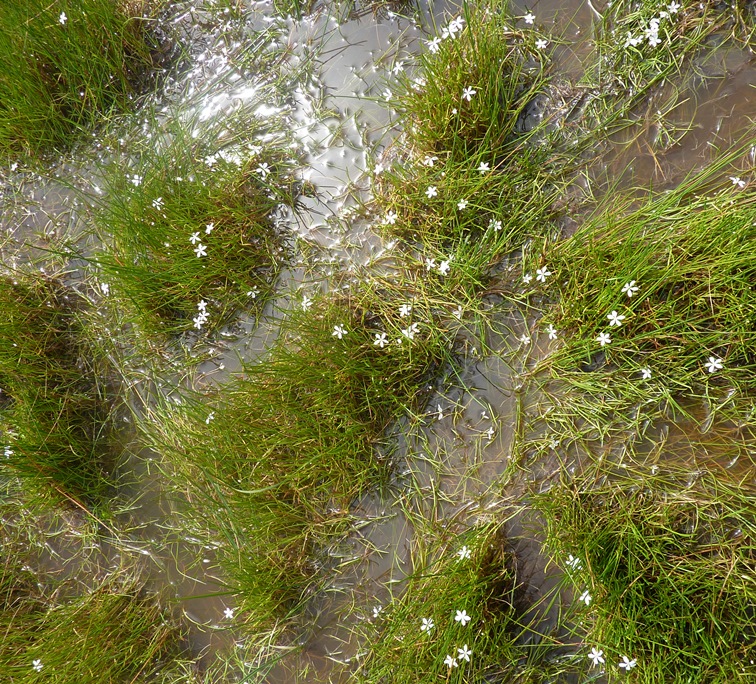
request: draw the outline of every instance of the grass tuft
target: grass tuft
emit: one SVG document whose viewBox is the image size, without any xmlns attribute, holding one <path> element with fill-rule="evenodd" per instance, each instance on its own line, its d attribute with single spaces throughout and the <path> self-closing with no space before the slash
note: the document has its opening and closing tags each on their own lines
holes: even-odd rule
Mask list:
<svg viewBox="0 0 756 684">
<path fill-rule="evenodd" d="M 86 379 L 82 364 L 85 355 L 77 313 L 77 296 L 64 288 L 59 281 L 41 276 L 15 274 L 13 278 L 6 276 L 0 279 L 0 300 L 4 314 L 0 322 L 0 337 L 3 351 L 0 355 L 1 421 L 6 438 L 4 464 L 35 490 L 87 504 L 101 503 L 107 492 L 108 451 L 105 445 L 108 413 L 105 402 L 105 389 Z"/>
<path fill-rule="evenodd" d="M 145 71 L 153 67 L 146 20 L 142 16 L 143 3 L 126 3 L 107 0 L 53 0 L 22 0 L 4 3 L 0 9 L 0 25 L 4 26 L 0 40 L 0 143 L 0 157 L 10 157 L 20 153 L 32 158 L 42 153 L 67 148 L 75 135 L 101 121 L 113 110 L 124 106 L 138 91 Z"/>
</svg>

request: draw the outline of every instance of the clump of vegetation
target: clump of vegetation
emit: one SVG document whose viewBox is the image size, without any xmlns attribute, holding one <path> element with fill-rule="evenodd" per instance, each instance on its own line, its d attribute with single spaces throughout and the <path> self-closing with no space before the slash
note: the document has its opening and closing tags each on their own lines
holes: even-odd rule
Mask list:
<svg viewBox="0 0 756 684">
<path fill-rule="evenodd" d="M 255 630 L 270 625 L 298 603 L 313 577 L 315 549 L 345 530 L 345 511 L 353 497 L 384 480 L 390 470 L 374 449 L 391 420 L 424 402 L 423 388 L 434 368 L 446 358 L 447 341 L 442 333 L 401 314 L 385 297 L 357 298 L 321 297 L 290 314 L 273 349 L 259 362 L 245 366 L 242 378 L 220 390 L 209 406 L 202 404 L 156 416 L 155 422 L 146 428 L 156 448 L 171 461 L 175 486 L 187 491 L 196 523 L 214 537 L 221 537 L 222 564 L 234 580 L 244 613 Z"/>
<path fill-rule="evenodd" d="M 416 559 L 416 570 L 407 580 L 402 592 L 388 604 L 374 611 L 374 626 L 368 630 L 370 647 L 360 665 L 359 674 L 361 682 L 434 682 L 440 680 L 454 682 L 485 681 L 542 681 L 541 677 L 550 670 L 547 662 L 528 661 L 528 647 L 522 638 L 528 627 L 524 619 L 527 603 L 521 578 L 517 576 L 515 562 L 498 524 L 487 523 L 459 535 L 453 547 L 447 543 L 436 546 L 424 560 Z"/>
<path fill-rule="evenodd" d="M 413 82 L 407 79 L 394 104 L 400 112 L 405 133 L 393 150 L 396 160 L 376 178 L 379 221 L 385 231 L 415 249 L 429 270 L 450 255 L 465 268 L 476 288 L 484 287 L 487 271 L 532 236 L 547 230 L 557 213 L 557 188 L 569 165 L 549 141 L 548 122 L 531 114 L 532 106 L 548 85 L 544 53 L 535 47 L 537 33 L 514 30 L 504 2 L 477 7 L 467 7 L 463 15 L 453 18 L 422 54 L 419 75 Z"/>
<path fill-rule="evenodd" d="M 108 486 L 106 389 L 88 378 L 83 365 L 85 356 L 77 310 L 77 295 L 69 291 L 57 280 L 41 276 L 17 274 L 0 278 L 0 301 L 4 313 L 0 322 L 1 353 L 0 358 L 0 421 L 5 439 L 3 464 L 21 477 L 32 490 L 69 498 L 84 504 L 101 503 Z"/>
<path fill-rule="evenodd" d="M 22 0 L 0 6 L 0 23 L 4 28 L 0 40 L 0 142 L 0 156 L 7 157 L 21 153 L 29 157 L 69 146 L 73 135 L 100 122 L 111 112 L 129 102 L 138 91 L 145 71 L 152 67 L 151 49 L 147 22 L 142 14 L 145 4 L 95 0 L 67 1 Z"/>
<path fill-rule="evenodd" d="M 273 213 L 280 203 L 294 205 L 294 186 L 284 182 L 286 164 L 279 153 L 274 154 L 253 143 L 211 151 L 209 131 L 195 139 L 184 129 L 171 130 L 169 143 L 155 143 L 143 152 L 139 165 L 129 172 L 119 167 L 111 169 L 110 187 L 97 220 L 108 252 L 94 258 L 113 295 L 132 309 L 144 333 L 163 337 L 193 330 L 214 331 L 240 308 L 260 312 L 272 292 L 276 276 L 286 259 L 283 236 L 274 227 Z M 247 140 L 254 139 L 247 130 Z"/>
<path fill-rule="evenodd" d="M 617 476 L 603 482 L 592 476 L 554 487 L 536 497 L 535 505 L 545 514 L 548 528 L 548 543 L 557 563 L 564 566 L 578 606 L 576 631 L 583 637 L 592 670 L 604 669 L 613 681 L 624 681 L 628 674 L 634 682 L 726 682 L 753 675 L 756 646 L 753 617 L 756 606 L 756 589 L 753 582 L 756 559 L 756 512 L 750 491 L 705 474 L 692 487 L 683 485 L 687 474 L 653 476 L 648 468 L 629 477 Z"/>
<path fill-rule="evenodd" d="M 124 684 L 153 676 L 164 663 L 164 659 L 176 652 L 178 634 L 155 599 L 145 594 L 136 583 L 121 585 L 111 581 L 88 594 L 50 607 L 39 601 L 31 605 L 5 606 L 0 615 L 0 624 L 4 637 L 0 646 L 0 665 L 13 682 L 97 683 L 105 681 Z"/>
</svg>

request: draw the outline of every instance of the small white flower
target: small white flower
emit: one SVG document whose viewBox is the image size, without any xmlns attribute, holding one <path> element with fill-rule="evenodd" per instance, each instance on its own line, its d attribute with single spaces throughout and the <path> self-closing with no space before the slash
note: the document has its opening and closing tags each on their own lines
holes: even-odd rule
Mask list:
<svg viewBox="0 0 756 684">
<path fill-rule="evenodd" d="M 431 258 L 426 258 L 425 261 L 425 267 L 427 271 L 429 271 L 435 268 L 436 264 L 435 259 Z"/>
<path fill-rule="evenodd" d="M 224 616 L 228 619 L 232 619 L 234 616 L 234 609 L 228 607 L 224 609 Z"/>
<path fill-rule="evenodd" d="M 104 296 L 108 296 L 110 291 L 109 286 L 109 284 L 104 282 L 100 282 L 99 284 L 99 288 Z"/>
<path fill-rule="evenodd" d="M 206 418 L 205 423 L 209 425 L 209 423 L 213 421 L 215 417 L 215 413 L 211 411 Z"/>
<path fill-rule="evenodd" d="M 467 615 L 466 610 L 457 610 L 454 620 L 460 623 L 464 628 L 471 619 L 470 615 Z"/>
<path fill-rule="evenodd" d="M 494 219 L 490 219 L 488 226 L 489 228 L 493 228 L 494 232 L 499 232 L 502 228 L 502 223 L 500 220 Z"/>
<path fill-rule="evenodd" d="M 301 306 L 302 310 L 306 311 L 311 307 L 312 303 L 312 299 L 308 296 L 305 295 L 302 299 L 301 304 Z"/>
<path fill-rule="evenodd" d="M 36 659 L 34 660 L 33 661 L 32 666 L 35 671 L 39 672 L 44 668 L 40 659 Z M 63 23 L 65 22 L 60 22 Z"/>
<path fill-rule="evenodd" d="M 429 52 L 434 54 L 439 51 L 441 42 L 441 38 L 436 37 L 431 40 L 426 42 Z"/>
<path fill-rule="evenodd" d="M 600 345 L 602 347 L 606 345 L 611 343 L 611 338 L 609 334 L 603 332 L 598 335 L 596 340 Z"/>
<path fill-rule="evenodd" d="M 635 667 L 637 663 L 636 659 L 629 659 L 628 656 L 624 655 L 622 656 L 623 662 L 619 662 L 619 667 L 628 671 Z"/>
<path fill-rule="evenodd" d="M 376 619 L 378 618 L 383 609 L 384 608 L 380 605 L 373 607 L 373 618 Z"/>
<path fill-rule="evenodd" d="M 375 165 L 374 170 L 374 175 L 378 176 L 386 169 L 382 163 L 379 163 Z"/>
<path fill-rule="evenodd" d="M 435 186 L 429 186 L 425 192 L 426 195 L 429 199 L 438 195 L 437 187 Z"/>
<path fill-rule="evenodd" d="M 67 16 L 65 12 L 61 12 L 59 16 L 59 22 L 61 25 L 65 25 L 67 21 Z M 34 662 L 38 662 L 40 661 L 36 661 Z M 41 665 L 40 668 L 41 670 Z"/>
<path fill-rule="evenodd" d="M 667 7 L 667 11 L 671 14 L 676 14 L 679 10 L 681 7 L 679 3 L 672 1 Z"/>
<path fill-rule="evenodd" d="M 525 274 L 523 277 L 523 281 L 525 284 L 529 284 L 532 280 L 533 279 L 533 275 L 531 274 Z"/>
<path fill-rule="evenodd" d="M 208 234 L 210 234 L 214 229 L 214 222 L 210 222 L 212 223 L 207 224 L 205 229 L 205 233 Z"/>
<path fill-rule="evenodd" d="M 421 631 L 428 632 L 432 630 L 434 626 L 434 622 L 432 618 L 422 618 Z"/>
<path fill-rule="evenodd" d="M 393 66 L 391 70 L 394 74 L 394 75 L 398 75 L 403 69 L 404 68 L 404 64 L 402 60 L 398 60 Z"/>
<path fill-rule="evenodd" d="M 266 179 L 270 172 L 270 166 L 266 163 L 262 163 L 254 170 L 261 176 L 263 180 Z"/>
<path fill-rule="evenodd" d="M 445 656 L 444 664 L 451 668 L 459 666 L 457 660 L 450 655 Z"/>
<path fill-rule="evenodd" d="M 450 268 L 450 263 L 451 259 L 449 259 L 442 261 L 438 266 L 438 270 L 441 275 L 445 275 L 449 272 Z"/>
<path fill-rule="evenodd" d="M 625 293 L 630 298 L 638 292 L 639 288 L 636 284 L 636 280 L 632 280 L 632 281 L 625 283 L 622 288 L 622 293 Z"/>
<path fill-rule="evenodd" d="M 657 47 L 662 42 L 658 35 L 655 31 L 654 33 L 647 34 L 647 38 L 648 42 L 651 47 Z"/>
<path fill-rule="evenodd" d="M 458 202 L 457 206 L 459 210 L 463 210 L 468 206 L 468 202 L 466 199 L 462 199 Z"/>
<path fill-rule="evenodd" d="M 399 308 L 399 314 L 401 318 L 407 317 L 411 314 L 412 310 L 412 305 L 410 304 L 402 304 Z"/>
<path fill-rule="evenodd" d="M 430 167 L 434 167 L 435 161 L 439 161 L 437 156 L 427 156 L 422 161 L 423 165 Z"/>
<path fill-rule="evenodd" d="M 396 222 L 398 216 L 395 212 L 390 210 L 387 213 L 382 222 L 385 225 L 394 225 Z"/>
<path fill-rule="evenodd" d="M 527 24 L 531 25 L 534 23 L 535 17 L 536 16 L 531 13 L 527 13 L 523 18 L 524 22 Z"/>
<path fill-rule="evenodd" d="M 536 280 L 545 283 L 547 277 L 553 274 L 545 267 L 543 268 L 537 269 L 536 274 Z"/>
<path fill-rule="evenodd" d="M 461 17 L 457 17 L 451 21 L 448 26 L 448 30 L 451 37 L 454 38 L 457 32 L 459 32 L 463 29 L 463 25 L 465 20 Z"/>
<path fill-rule="evenodd" d="M 159 197 L 152 200 L 152 205 L 156 210 L 160 210 L 163 208 L 164 202 L 163 197 Z"/>
<path fill-rule="evenodd" d="M 619 327 L 622 325 L 622 321 L 626 318 L 626 316 L 618 314 L 617 310 L 613 310 L 610 314 L 606 315 L 609 322 L 610 327 L 615 326 Z"/>
<path fill-rule="evenodd" d="M 189 240 L 193 245 L 197 243 L 201 240 L 199 232 L 195 232 L 190 236 Z"/>
<path fill-rule="evenodd" d="M 471 550 L 465 544 L 456 554 L 459 558 L 459 560 L 468 560 L 471 556 Z"/>
<path fill-rule="evenodd" d="M 470 662 L 470 656 L 472 655 L 472 651 L 468 648 L 467 644 L 464 644 L 463 648 L 459 649 L 458 647 L 458 656 L 457 656 L 459 660 L 465 660 L 466 662 Z"/>
<path fill-rule="evenodd" d="M 651 370 L 648 368 L 643 368 L 642 370 L 641 368 L 642 379 L 647 380 L 651 378 L 652 376 Z"/>
<path fill-rule="evenodd" d="M 485 162 L 481 162 L 478 167 L 477 169 L 481 175 L 486 173 L 490 171 L 490 167 L 489 163 Z"/>
<path fill-rule="evenodd" d="M 207 255 L 206 247 L 200 243 L 201 244 L 198 244 L 194 251 L 197 257 L 199 258 Z"/>
<path fill-rule="evenodd" d="M 414 323 L 406 329 L 402 329 L 401 332 L 403 336 L 410 340 L 414 340 L 415 334 L 419 333 L 418 327 L 418 323 Z"/>
<path fill-rule="evenodd" d="M 582 567 L 582 562 L 579 558 L 575 557 L 571 554 L 568 554 L 567 564 L 571 569 L 576 570 L 580 570 Z"/>
<path fill-rule="evenodd" d="M 747 182 L 743 181 L 740 177 L 729 177 L 734 186 L 738 186 L 741 189 L 745 187 L 746 183 Z"/>
<path fill-rule="evenodd" d="M 584 602 L 586 606 L 589 606 L 592 600 L 592 596 L 588 590 L 585 590 L 581 595 L 579 599 L 579 600 Z"/>
<path fill-rule="evenodd" d="M 550 340 L 556 340 L 557 338 L 557 332 L 553 325 L 549 324 L 546 331 Z"/>
<path fill-rule="evenodd" d="M 466 100 L 470 102 L 473 96 L 477 94 L 477 91 L 471 87 L 467 87 L 463 90 L 462 99 Z"/>
<path fill-rule="evenodd" d="M 462 307 L 463 306 L 458 306 L 452 313 L 452 314 L 455 318 L 460 319 L 463 317 L 464 311 Z"/>
<path fill-rule="evenodd" d="M 341 325 L 335 325 L 332 334 L 332 336 L 336 337 L 340 340 L 348 333 L 345 327 Z"/>
<path fill-rule="evenodd" d="M 520 336 L 519 341 L 523 344 L 530 344 L 531 342 L 531 337 L 526 334 L 522 334 L 524 335 Z"/>
<path fill-rule="evenodd" d="M 375 333 L 374 346 L 379 346 L 382 350 L 388 343 L 387 333 L 383 332 L 381 333 Z"/>
<path fill-rule="evenodd" d="M 603 650 L 598 650 L 594 646 L 588 656 L 593 662 L 594 666 L 605 663 L 605 660 L 603 656 Z"/>
<path fill-rule="evenodd" d="M 709 373 L 713 373 L 723 368 L 723 363 L 721 358 L 710 356 L 707 363 L 705 365 L 707 368 Z"/>
<path fill-rule="evenodd" d="M 629 46 L 636 47 L 642 42 L 642 37 L 638 36 L 634 36 L 628 32 L 626 35 L 626 40 L 624 46 L 626 48 L 631 47 Z"/>
<path fill-rule="evenodd" d="M 540 50 L 544 50 L 548 45 L 548 41 L 544 39 L 538 39 L 535 44 L 536 49 Z"/>
</svg>

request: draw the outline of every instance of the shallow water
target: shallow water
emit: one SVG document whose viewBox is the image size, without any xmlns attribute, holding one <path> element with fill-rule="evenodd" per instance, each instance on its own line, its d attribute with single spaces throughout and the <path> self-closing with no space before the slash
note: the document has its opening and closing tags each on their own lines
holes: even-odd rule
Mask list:
<svg viewBox="0 0 756 684">
<path fill-rule="evenodd" d="M 210 122 L 256 100 L 262 75 L 241 73 L 232 59 L 245 40 L 251 41 L 263 27 L 272 45 L 287 46 L 290 69 L 304 68 L 305 78 L 292 78 L 288 97 L 258 105 L 258 113 L 282 118 L 295 133 L 304 157 L 303 178 L 316 186 L 317 199 L 304 198 L 299 215 L 282 214 L 281 226 L 314 246 L 316 258 L 295 265 L 279 279 L 278 295 L 258 322 L 243 317 L 207 349 L 200 347 L 197 384 L 227 382 L 245 361 L 259 358 L 275 337 L 282 310 L 298 304 L 307 288 L 327 288 L 331 273 L 366 266 L 387 248 L 367 221 L 348 218 L 369 196 L 369 171 L 382 161 L 397 131 L 383 92 L 398 73 L 410 70 L 423 36 L 453 5 L 423 6 L 416 19 L 368 13 L 348 18 L 319 11 L 301 21 L 274 19 L 270 3 L 255 3 L 244 20 L 227 22 L 190 4 L 175 22 L 191 45 L 191 67 L 155 96 L 186 115 Z M 533 482 L 547 482 L 572 455 L 546 448 L 525 473 L 512 471 L 511 444 L 523 410 L 538 411 L 540 397 L 523 396 L 521 375 L 549 353 L 549 343 L 537 324 L 502 306 L 491 314 L 497 331 L 485 340 L 492 353 L 482 351 L 472 332 L 459 331 L 460 367 L 439 379 L 421 422 L 401 421 L 395 428 L 396 476 L 388 492 L 368 494 L 352 506 L 356 531 L 340 548 L 328 550 L 331 579 L 328 588 L 311 601 L 291 640 L 300 647 L 282 658 L 265 678 L 269 683 L 346 681 L 362 646 L 354 627 L 372 619 L 373 610 L 398 592 L 411 568 L 411 553 L 417 532 L 407 511 L 460 528 L 511 509 Z M 169 498 L 150 454 L 136 450 L 123 467 L 133 476 L 120 495 L 129 503 L 122 517 L 129 534 L 108 544 L 82 536 L 80 519 L 51 525 L 49 548 L 39 550 L 38 574 L 95 583 L 112 568 L 131 561 L 141 566 L 154 589 L 169 592 L 188 627 L 188 641 L 202 668 L 236 647 L 236 635 L 223 610 L 234 605 L 230 597 L 209 595 L 224 591 L 210 548 L 179 534 L 181 505 Z M 590 170 L 597 182 L 621 179 L 621 185 L 672 186 L 712 157 L 712 150 L 731 145 L 746 127 L 753 110 L 756 67 L 752 53 L 726 46 L 700 62 L 700 76 L 659 90 L 650 106 L 662 106 L 675 91 L 678 104 L 668 119 L 682 131 L 669 138 L 651 121 L 630 144 L 620 136 Z M 4 257 L 7 265 L 35 256 L 62 236 L 75 241 L 83 229 L 73 185 L 99 185 L 90 151 L 57 171 L 65 182 L 18 172 L 8 175 L 3 195 Z M 591 53 L 591 25 L 602 4 L 575 0 L 538 0 L 514 5 L 537 15 L 537 22 L 565 40 L 554 52 L 555 86 L 543 111 L 559 108 L 579 94 L 575 86 Z M 696 422 L 672 418 L 648 429 L 643 447 L 661 468 L 667 459 L 693 469 L 717 467 L 739 476 L 739 463 L 727 446 L 733 437 L 743 441 L 736 426 L 712 424 L 703 447 Z M 534 604 L 558 581 L 541 552 L 537 521 L 517 514 L 508 526 Z M 554 626 L 556 606 L 537 617 L 543 630 Z M 533 341 L 524 345 L 519 338 L 528 332 Z"/>
</svg>

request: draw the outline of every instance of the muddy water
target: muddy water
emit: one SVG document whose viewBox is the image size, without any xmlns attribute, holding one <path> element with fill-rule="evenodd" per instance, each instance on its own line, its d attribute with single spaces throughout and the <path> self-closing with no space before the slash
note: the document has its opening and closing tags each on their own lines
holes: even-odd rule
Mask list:
<svg viewBox="0 0 756 684">
<path fill-rule="evenodd" d="M 264 111 L 286 119 L 305 156 L 304 178 L 317 188 L 316 199 L 305 199 L 302 214 L 281 216 L 283 227 L 317 248 L 314 259 L 296 264 L 280 279 L 278 296 L 258 322 L 242 319 L 201 352 L 210 358 L 200 366 L 198 382 L 223 383 L 247 360 L 258 358 L 275 338 L 280 311 L 298 304 L 308 288 L 328 288 L 326 278 L 335 272 L 366 265 L 385 248 L 368 221 L 351 220 L 348 213 L 369 198 L 369 175 L 397 133 L 383 93 L 398 73 L 408 70 L 433 22 L 443 24 L 444 4 L 424 5 L 416 19 L 366 13 L 356 17 L 322 11 L 300 21 L 274 19 L 270 3 L 255 3 L 242 21 L 220 19 L 193 2 L 175 20 L 192 46 L 192 67 L 155 96 L 173 105 L 183 100 L 187 118 L 198 116 L 208 122 L 254 100 L 261 76 L 240 74 L 233 66 L 234 49 L 263 29 L 273 42 L 287 46 L 292 70 L 308 64 L 306 79 L 293 79 L 289 98 L 269 102 Z M 460 368 L 439 378 L 424 417 L 416 423 L 402 422 L 395 427 L 396 479 L 387 493 L 374 493 L 353 504 L 357 531 L 340 548 L 329 550 L 331 585 L 312 600 L 290 641 L 295 649 L 272 667 L 266 682 L 337 682 L 346 680 L 362 647 L 355 627 L 372 619 L 374 610 L 399 592 L 411 566 L 412 548 L 418 541 L 412 519 L 416 515 L 460 529 L 512 509 L 528 483 L 511 469 L 513 437 L 523 411 L 539 407 L 538 398 L 522 396 L 522 375 L 551 349 L 538 324 L 505 307 L 492 313 L 497 333 L 488 337 L 486 352 L 465 320 L 459 334 Z M 53 542 L 39 553 L 39 572 L 98 577 L 115 567 L 138 562 L 155 589 L 169 593 L 189 627 L 188 642 L 204 667 L 234 650 L 237 636 L 223 610 L 234 607 L 215 568 L 212 550 L 180 534 L 180 501 L 171 501 L 154 466 L 155 455 L 139 451 L 126 463 L 133 479 L 120 493 L 128 503 L 120 521 L 129 532 L 108 544 L 80 534 L 81 521 L 69 521 L 51 528 Z M 670 137 L 651 121 L 629 146 L 621 138 L 594 170 L 595 177 L 624 178 L 624 184 L 673 184 L 710 158 L 712 149 L 726 147 L 738 138 L 753 110 L 754 57 L 741 49 L 717 50 L 699 65 L 702 76 L 660 89 L 651 104 L 662 107 L 675 89 L 681 91 L 669 120 L 679 130 Z M 79 232 L 75 195 L 60 181 L 15 173 L 7 176 L 3 202 L 3 225 L 12 242 L 3 254 L 10 260 L 27 258 L 30 236 L 43 247 L 55 238 Z M 558 87 L 552 93 L 556 106 L 568 98 L 592 53 L 591 30 L 603 3 L 572 0 L 515 3 L 515 14 L 535 13 L 537 25 L 564 41 L 554 49 L 553 66 Z M 712 447 L 701 447 L 694 423 L 673 420 L 650 428 L 644 442 L 649 458 L 710 468 L 710 461 L 733 472 L 748 459 L 735 457 L 725 447 L 737 428 L 718 424 L 712 427 Z M 535 604 L 556 582 L 541 554 L 537 521 L 516 515 L 508 526 Z M 563 464 L 557 449 L 548 448 L 525 479 L 547 481 Z M 545 633 L 555 624 L 554 612 L 545 611 L 536 618 Z M 83 160 L 76 176 L 87 176 L 88 160 Z"/>
</svg>

